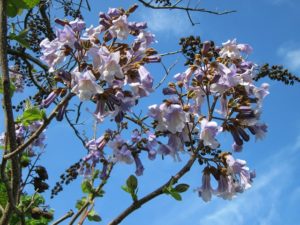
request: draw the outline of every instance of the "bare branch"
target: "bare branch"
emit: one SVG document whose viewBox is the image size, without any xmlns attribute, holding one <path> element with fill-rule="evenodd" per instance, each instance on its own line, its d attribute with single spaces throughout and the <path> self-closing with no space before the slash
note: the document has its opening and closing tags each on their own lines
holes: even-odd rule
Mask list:
<svg viewBox="0 0 300 225">
<path fill-rule="evenodd" d="M 164 76 L 160 81 L 155 87 L 154 89 L 156 90 L 158 88 L 162 85 L 172 69 L 177 63 L 177 61 L 175 62 L 168 68 L 166 68 L 166 66 L 161 62 L 162 65 L 165 71 L 165 75 Z"/>
<path fill-rule="evenodd" d="M 141 3 L 146 7 L 154 9 L 160 9 L 177 10 L 182 10 L 192 12 L 199 12 L 212 14 L 217 15 L 223 15 L 232 13 L 236 12 L 236 10 L 232 10 L 218 11 L 208 10 L 204 8 L 193 7 L 185 6 L 181 6 L 177 5 L 180 3 L 176 3 L 172 5 L 167 5 L 163 6 L 152 4 L 152 1 L 147 2 L 143 0 L 137 0 Z"/>
<path fill-rule="evenodd" d="M 71 210 L 68 212 L 63 216 L 53 223 L 52 225 L 57 225 L 69 218 L 73 216 L 74 214 L 75 213 Z"/>
</svg>

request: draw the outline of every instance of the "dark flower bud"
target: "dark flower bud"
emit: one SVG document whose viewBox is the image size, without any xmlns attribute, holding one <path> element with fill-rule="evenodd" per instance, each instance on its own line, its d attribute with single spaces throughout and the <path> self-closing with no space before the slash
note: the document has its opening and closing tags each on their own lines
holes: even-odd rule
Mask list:
<svg viewBox="0 0 300 225">
<path fill-rule="evenodd" d="M 65 20 L 62 20 L 58 18 L 57 18 L 53 21 L 56 23 L 62 26 L 69 25 L 69 22 Z"/>
<path fill-rule="evenodd" d="M 176 90 L 177 89 L 168 87 L 163 89 L 163 94 L 166 95 L 171 95 L 176 94 Z"/>
<path fill-rule="evenodd" d="M 138 6 L 139 5 L 135 4 L 129 8 L 128 11 L 129 13 L 133 13 L 138 7 Z"/>
<path fill-rule="evenodd" d="M 34 190 L 38 192 L 38 193 L 42 193 L 43 192 L 49 188 L 49 185 L 47 183 L 36 177 L 35 177 L 33 182 L 34 188 Z"/>
<path fill-rule="evenodd" d="M 240 138 L 241 136 L 243 140 L 248 142 L 250 139 L 249 135 L 247 134 L 243 128 L 239 127 L 237 129 L 240 136 Z"/>
<path fill-rule="evenodd" d="M 240 146 L 244 145 L 243 144 L 243 140 L 241 139 L 237 130 L 234 126 L 230 126 L 230 131 L 236 144 Z"/>
</svg>

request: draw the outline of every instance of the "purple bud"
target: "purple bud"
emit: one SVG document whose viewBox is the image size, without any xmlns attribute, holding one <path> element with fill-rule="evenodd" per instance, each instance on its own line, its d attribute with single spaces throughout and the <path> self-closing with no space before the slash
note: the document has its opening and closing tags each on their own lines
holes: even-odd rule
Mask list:
<svg viewBox="0 0 300 225">
<path fill-rule="evenodd" d="M 68 105 L 69 104 L 64 104 L 59 110 L 56 116 L 56 120 L 58 121 L 62 121 L 63 117 L 63 116 Z"/>
<path fill-rule="evenodd" d="M 139 176 L 143 175 L 144 168 L 140 159 L 138 155 L 136 155 L 135 154 L 134 159 L 136 165 L 136 169 L 135 173 L 138 177 Z"/>
<path fill-rule="evenodd" d="M 100 175 L 100 179 L 104 180 L 105 179 L 107 178 L 107 163 L 103 163 L 103 167 Z"/>
<path fill-rule="evenodd" d="M 176 90 L 177 89 L 168 87 L 163 89 L 163 94 L 166 95 L 171 95 L 176 94 Z"/>
<path fill-rule="evenodd" d="M 52 91 L 47 97 L 47 98 L 43 100 L 41 106 L 45 108 L 48 108 L 53 101 L 55 100 L 57 96 L 56 91 Z"/>
</svg>

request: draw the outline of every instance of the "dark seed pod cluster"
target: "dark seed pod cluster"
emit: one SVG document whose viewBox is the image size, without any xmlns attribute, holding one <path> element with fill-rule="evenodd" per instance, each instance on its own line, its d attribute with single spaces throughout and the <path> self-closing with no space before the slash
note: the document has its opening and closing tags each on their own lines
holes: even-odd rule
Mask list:
<svg viewBox="0 0 300 225">
<path fill-rule="evenodd" d="M 35 191 L 39 192 L 37 193 L 41 193 L 43 192 L 49 188 L 49 185 L 44 181 L 48 179 L 48 174 L 46 168 L 42 166 L 36 166 L 34 170 L 37 176 L 36 175 L 33 179 L 33 183 Z"/>
<path fill-rule="evenodd" d="M 255 81 L 257 81 L 262 78 L 267 77 L 268 77 L 272 80 L 275 80 L 280 81 L 287 85 L 292 85 L 296 82 L 300 82 L 300 78 L 296 76 L 291 73 L 286 69 L 282 68 L 284 67 L 280 65 L 275 65 L 271 66 L 268 64 L 264 64 L 264 65 L 260 67 L 260 69 L 258 73 L 254 78 Z"/>
<path fill-rule="evenodd" d="M 71 182 L 75 180 L 78 176 L 79 174 L 79 170 L 81 165 L 82 159 L 80 159 L 80 161 L 75 163 L 68 168 L 60 177 L 60 181 L 56 183 L 54 187 L 51 191 L 51 198 L 54 198 L 59 192 L 63 190 L 63 186 L 64 184 L 67 185 Z"/>
</svg>

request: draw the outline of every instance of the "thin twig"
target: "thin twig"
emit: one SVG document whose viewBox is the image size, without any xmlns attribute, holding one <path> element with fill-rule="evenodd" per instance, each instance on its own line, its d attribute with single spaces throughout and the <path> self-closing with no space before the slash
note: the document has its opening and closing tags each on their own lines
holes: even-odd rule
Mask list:
<svg viewBox="0 0 300 225">
<path fill-rule="evenodd" d="M 162 65 L 165 71 L 165 75 L 164 76 L 160 81 L 155 87 L 154 89 L 156 90 L 158 88 L 163 84 L 169 74 L 172 69 L 177 63 L 177 61 L 175 61 L 169 68 L 165 68 L 167 67 L 161 62 Z"/>
<path fill-rule="evenodd" d="M 208 10 L 204 8 L 199 8 L 195 7 L 195 8 L 186 6 L 188 7 L 180 6 L 176 5 L 176 4 L 168 6 L 169 5 L 164 6 L 154 5 L 151 4 L 151 2 L 147 2 L 143 0 L 137 0 L 140 2 L 146 7 L 154 9 L 160 9 L 177 10 L 182 10 L 194 12 L 199 12 L 212 14 L 217 15 L 223 15 L 233 13 L 237 11 L 235 10 L 233 10 L 217 11 Z"/>
<path fill-rule="evenodd" d="M 63 216 L 53 223 L 52 225 L 57 225 L 69 218 L 73 216 L 74 214 L 75 213 L 71 210 L 68 212 Z"/>
</svg>

